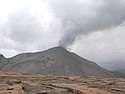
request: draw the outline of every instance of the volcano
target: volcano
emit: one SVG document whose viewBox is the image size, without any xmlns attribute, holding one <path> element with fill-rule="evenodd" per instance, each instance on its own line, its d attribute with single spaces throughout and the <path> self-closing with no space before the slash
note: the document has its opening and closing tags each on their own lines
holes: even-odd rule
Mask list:
<svg viewBox="0 0 125 94">
<path fill-rule="evenodd" d="M 0 67 L 1 70 L 8 71 L 22 72 L 36 74 L 41 74 L 45 75 L 49 74 L 53 75 L 71 76 L 71 75 L 78 76 L 97 76 L 114 77 L 115 75 L 113 73 L 105 69 L 93 62 L 83 58 L 74 53 L 70 52 L 67 50 L 61 47 L 55 47 L 44 51 L 32 53 L 24 53 L 20 54 L 8 59 L 4 60 L 4 64 Z M 2 57 L 3 58 L 5 59 L 6 58 Z"/>
</svg>

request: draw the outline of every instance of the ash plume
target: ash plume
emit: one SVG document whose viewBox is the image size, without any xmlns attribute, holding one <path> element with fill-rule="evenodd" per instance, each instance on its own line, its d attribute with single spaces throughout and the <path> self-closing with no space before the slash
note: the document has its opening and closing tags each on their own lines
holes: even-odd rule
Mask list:
<svg viewBox="0 0 125 94">
<path fill-rule="evenodd" d="M 88 1 L 84 0 L 62 0 L 60 3 L 59 0 L 51 0 L 50 3 L 53 10 L 54 8 L 54 12 L 57 17 L 62 21 L 64 30 L 64 34 L 60 41 L 58 45 L 64 47 L 64 48 L 68 48 L 70 46 L 75 42 L 76 38 L 83 34 L 85 35 L 96 31 L 100 31 L 106 29 L 115 27 L 121 25 L 125 20 L 125 1 L 123 0 L 86 0 Z M 88 2 L 90 4 L 87 4 Z M 58 5 L 57 3 L 58 1 Z M 86 1 L 87 3 L 85 3 Z"/>
</svg>

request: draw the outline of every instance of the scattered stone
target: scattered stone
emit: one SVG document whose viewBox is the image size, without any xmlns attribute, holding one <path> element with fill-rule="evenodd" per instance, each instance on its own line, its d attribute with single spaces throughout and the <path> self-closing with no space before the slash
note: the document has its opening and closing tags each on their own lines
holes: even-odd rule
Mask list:
<svg viewBox="0 0 125 94">
<path fill-rule="evenodd" d="M 12 87 L 8 87 L 7 90 L 14 90 L 14 88 Z"/>
<path fill-rule="evenodd" d="M 12 82 L 8 80 L 6 83 L 9 85 L 13 85 L 13 82 Z"/>
<path fill-rule="evenodd" d="M 107 84 L 109 85 L 116 85 L 114 81 L 109 83 Z"/>
<path fill-rule="evenodd" d="M 21 83 L 21 80 L 17 80 L 13 81 L 14 83 L 19 84 Z"/>
<path fill-rule="evenodd" d="M 124 90 L 117 88 L 111 88 L 111 90 L 122 92 L 124 92 Z"/>
<path fill-rule="evenodd" d="M 20 84 L 21 82 L 21 80 L 9 80 L 6 82 L 10 85 L 13 85 L 15 83 L 16 84 Z"/>
<path fill-rule="evenodd" d="M 41 92 L 37 93 L 38 94 L 47 94 L 47 91 L 39 91 Z"/>
</svg>

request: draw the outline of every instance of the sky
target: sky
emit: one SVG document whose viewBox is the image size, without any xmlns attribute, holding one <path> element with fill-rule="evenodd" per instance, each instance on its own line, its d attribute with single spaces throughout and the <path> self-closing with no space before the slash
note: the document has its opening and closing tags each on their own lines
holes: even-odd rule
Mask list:
<svg viewBox="0 0 125 94">
<path fill-rule="evenodd" d="M 16 55 L 20 53 L 41 51 L 57 46 L 61 46 L 67 49 L 72 52 L 76 53 L 82 57 L 86 58 L 86 59 L 94 61 L 98 64 L 110 70 L 123 69 L 125 68 L 125 31 L 125 0 L 60 0 L 5 0 L 0 0 L 0 54 L 2 54 L 6 57 L 11 57 Z"/>
</svg>

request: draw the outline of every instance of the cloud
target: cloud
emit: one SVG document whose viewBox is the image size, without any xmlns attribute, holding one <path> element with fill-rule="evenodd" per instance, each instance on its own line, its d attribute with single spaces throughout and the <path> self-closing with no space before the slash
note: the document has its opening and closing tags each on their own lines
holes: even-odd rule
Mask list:
<svg viewBox="0 0 125 94">
<path fill-rule="evenodd" d="M 45 50 L 46 49 L 55 46 L 57 46 L 59 40 L 62 34 L 61 33 L 62 28 L 62 24 L 59 19 L 56 19 L 52 14 L 48 12 L 46 8 L 45 7 L 46 11 L 45 12 L 44 7 L 41 12 L 36 10 L 34 11 L 29 8 L 31 7 L 25 7 L 19 10 L 15 10 L 14 12 L 8 14 L 8 18 L 0 29 L 0 43 L 1 41 L 0 48 L 2 49 L 6 49 L 15 50 L 18 52 L 35 51 Z"/>
<path fill-rule="evenodd" d="M 114 70 L 119 68 L 120 70 L 120 68 L 124 69 L 125 65 L 125 58 L 124 60 L 125 54 L 125 47 L 124 43 L 125 37 L 124 29 L 125 31 L 125 26 L 118 26 L 120 27 L 116 27 L 111 29 L 106 30 L 103 32 L 97 31 L 99 32 L 94 32 L 90 35 L 86 37 L 87 36 L 81 36 L 83 37 L 82 39 L 77 41 L 72 47 L 72 51 L 75 52 L 81 56 L 93 61 L 94 61 L 98 64 L 102 66 L 111 70 Z"/>
<path fill-rule="evenodd" d="M 18 53 L 27 52 L 31 52 L 45 50 L 52 47 L 57 46 L 61 46 L 67 48 L 71 48 L 71 52 L 72 51 L 90 60 L 92 60 L 103 66 L 107 68 L 112 69 L 116 66 L 125 67 L 124 61 L 125 53 L 124 47 L 125 34 L 124 30 L 125 30 L 125 0 L 67 0 L 60 0 L 62 1 L 56 0 L 36 0 L 38 1 L 32 0 L 13 0 L 6 4 L 5 0 L 1 0 L 0 3 L 0 54 L 4 54 L 9 57 L 13 54 L 14 55 Z M 2 10 L 5 9 L 5 11 Z"/>
<path fill-rule="evenodd" d="M 7 58 L 10 57 L 17 55 L 19 53 L 17 51 L 13 50 L 1 49 L 0 50 L 0 54 L 2 54 L 6 56 Z"/>
<path fill-rule="evenodd" d="M 66 1 L 68 0 L 63 0 L 60 2 L 59 3 L 58 0 L 51 0 L 50 3 L 55 12 L 56 16 L 62 20 L 64 30 L 64 34 L 62 38 L 60 39 L 59 44 L 59 45 L 64 47 L 67 48 L 75 42 L 76 38 L 80 36 L 82 34 L 88 34 L 93 32 L 96 31 L 100 30 L 100 31 L 108 28 L 112 28 L 113 27 L 118 26 L 124 22 L 125 20 L 125 4 L 124 0 L 88 0 L 72 0 Z M 58 3 L 57 5 L 57 1 Z M 87 2 L 89 3 L 86 3 Z"/>
<path fill-rule="evenodd" d="M 11 37 L 12 40 L 17 41 L 23 43 L 29 43 L 34 42 L 38 39 L 36 38 L 39 37 L 39 33 L 37 33 L 37 29 L 39 28 L 39 24 L 36 19 L 30 12 L 27 8 L 25 8 L 19 11 L 17 11 L 9 15 L 8 20 L 8 26 L 9 32 L 8 37 Z"/>
</svg>

